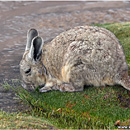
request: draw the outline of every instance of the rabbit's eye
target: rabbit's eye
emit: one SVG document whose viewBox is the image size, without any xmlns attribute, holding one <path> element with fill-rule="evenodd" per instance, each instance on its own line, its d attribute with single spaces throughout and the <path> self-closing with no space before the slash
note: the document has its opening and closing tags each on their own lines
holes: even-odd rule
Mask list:
<svg viewBox="0 0 130 130">
<path fill-rule="evenodd" d="M 31 68 L 29 69 L 26 71 L 25 70 L 25 74 L 27 74 L 27 75 L 31 72 Z"/>
</svg>

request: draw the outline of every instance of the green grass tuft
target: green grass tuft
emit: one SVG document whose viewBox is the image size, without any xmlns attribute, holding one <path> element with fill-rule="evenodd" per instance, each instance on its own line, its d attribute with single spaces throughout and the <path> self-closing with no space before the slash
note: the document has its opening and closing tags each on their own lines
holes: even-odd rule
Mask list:
<svg viewBox="0 0 130 130">
<path fill-rule="evenodd" d="M 20 98 L 22 94 L 22 100 L 24 101 L 31 106 L 30 115 L 32 112 L 34 116 L 38 115 L 40 117 L 44 117 L 50 120 L 55 125 L 60 128 L 90 129 L 104 129 L 108 129 L 108 128 L 112 129 L 117 127 L 113 125 L 117 120 L 121 120 L 123 122 L 127 121 L 130 117 L 130 97 L 125 89 L 120 86 L 116 86 L 112 87 L 108 86 L 110 87 L 103 87 L 97 88 L 93 87 L 87 88 L 82 92 L 72 93 L 67 92 L 63 93 L 59 91 L 55 91 L 44 93 L 40 93 L 36 91 L 29 94 L 26 90 L 22 90 L 27 92 L 23 93 L 19 93 Z"/>
<path fill-rule="evenodd" d="M 9 113 L 2 111 L 0 111 L 0 129 L 54 129 L 56 128 L 52 126 L 50 122 L 43 118 L 40 118 L 39 116 L 39 118 L 25 114 L 19 113 Z"/>
</svg>

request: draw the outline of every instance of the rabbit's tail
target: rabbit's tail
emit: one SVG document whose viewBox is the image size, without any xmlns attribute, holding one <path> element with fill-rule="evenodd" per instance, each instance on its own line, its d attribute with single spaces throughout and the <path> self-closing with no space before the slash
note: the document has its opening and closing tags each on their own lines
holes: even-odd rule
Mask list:
<svg viewBox="0 0 130 130">
<path fill-rule="evenodd" d="M 123 83 L 121 85 L 126 89 L 130 91 L 130 83 L 129 86 Z"/>
<path fill-rule="evenodd" d="M 130 91 L 130 78 L 128 74 L 128 71 L 126 71 L 122 76 L 120 82 L 121 85 L 126 89 Z"/>
</svg>

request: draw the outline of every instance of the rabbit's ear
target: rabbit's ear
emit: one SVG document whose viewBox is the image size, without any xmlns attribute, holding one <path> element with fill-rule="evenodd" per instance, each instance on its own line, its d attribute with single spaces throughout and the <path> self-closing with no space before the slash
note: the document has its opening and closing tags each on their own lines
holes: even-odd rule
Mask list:
<svg viewBox="0 0 130 130">
<path fill-rule="evenodd" d="M 41 58 L 42 53 L 42 49 L 44 42 L 41 37 L 37 36 L 38 37 L 33 38 L 31 45 L 31 47 L 28 54 L 29 59 L 34 60 L 32 61 L 38 62 Z"/>
<path fill-rule="evenodd" d="M 29 50 L 31 46 L 32 40 L 34 37 L 38 36 L 38 33 L 36 29 L 30 29 L 29 31 L 28 29 L 27 38 L 27 42 L 26 46 L 25 51 L 28 51 Z"/>
</svg>

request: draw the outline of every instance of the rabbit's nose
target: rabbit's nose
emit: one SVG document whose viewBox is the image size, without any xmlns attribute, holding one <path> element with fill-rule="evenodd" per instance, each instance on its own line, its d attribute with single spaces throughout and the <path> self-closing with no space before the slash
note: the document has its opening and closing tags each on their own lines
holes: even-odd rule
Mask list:
<svg viewBox="0 0 130 130">
<path fill-rule="evenodd" d="M 33 85 L 28 84 L 23 81 L 22 82 L 22 87 L 27 90 L 29 91 L 33 91 L 35 88 L 35 86 Z"/>
</svg>

